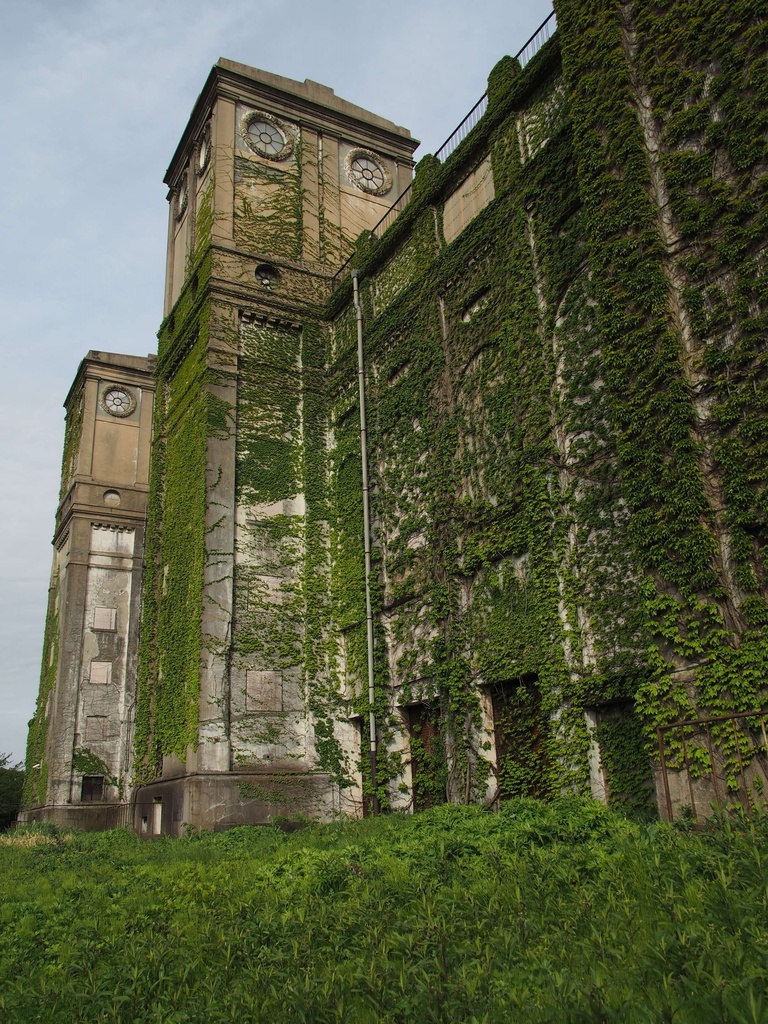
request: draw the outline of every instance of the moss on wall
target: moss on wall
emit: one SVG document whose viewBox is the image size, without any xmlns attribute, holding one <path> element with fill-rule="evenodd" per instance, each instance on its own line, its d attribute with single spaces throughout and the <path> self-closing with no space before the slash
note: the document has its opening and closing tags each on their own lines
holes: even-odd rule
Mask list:
<svg viewBox="0 0 768 1024">
<path fill-rule="evenodd" d="M 46 744 L 49 721 L 49 701 L 55 687 L 59 664 L 59 594 L 60 576 L 56 571 L 49 590 L 48 603 L 44 635 L 41 673 L 37 702 L 34 716 L 29 725 L 26 753 L 26 765 L 22 803 L 24 808 L 44 805 L 46 801 L 48 777 L 48 766 L 46 756 Z"/>
<path fill-rule="evenodd" d="M 67 491 L 77 470 L 78 460 L 82 435 L 84 400 L 82 388 L 67 410 L 61 472 L 61 484 L 59 498 L 63 498 Z"/>
</svg>

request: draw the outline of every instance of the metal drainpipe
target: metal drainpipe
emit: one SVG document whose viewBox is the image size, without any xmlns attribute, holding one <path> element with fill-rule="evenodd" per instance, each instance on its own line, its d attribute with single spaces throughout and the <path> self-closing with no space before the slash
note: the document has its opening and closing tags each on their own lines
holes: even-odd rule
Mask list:
<svg viewBox="0 0 768 1024">
<path fill-rule="evenodd" d="M 353 298 L 356 315 L 357 331 L 358 369 L 362 479 L 363 516 L 364 524 L 365 582 L 367 632 L 368 690 L 369 709 L 370 765 L 373 815 L 378 814 L 380 809 L 376 793 L 377 775 L 376 769 L 377 751 L 376 721 L 374 706 L 375 696 L 374 673 L 374 643 L 373 620 L 370 585 L 371 567 L 371 542 L 366 412 L 363 337 L 363 316 L 358 284 L 358 271 L 353 269 L 351 273 L 353 285 Z"/>
</svg>

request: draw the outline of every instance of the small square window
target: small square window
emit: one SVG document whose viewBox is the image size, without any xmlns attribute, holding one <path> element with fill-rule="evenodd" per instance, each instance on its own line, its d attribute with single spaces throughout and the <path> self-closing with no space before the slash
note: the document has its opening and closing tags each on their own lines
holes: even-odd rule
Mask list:
<svg viewBox="0 0 768 1024">
<path fill-rule="evenodd" d="M 101 631 L 114 631 L 116 628 L 116 609 L 102 606 L 98 606 L 94 608 L 93 617 L 93 629 Z"/>
<path fill-rule="evenodd" d="M 103 800 L 104 790 L 104 776 L 85 776 L 82 778 L 81 793 L 81 802 L 97 802 Z"/>
<path fill-rule="evenodd" d="M 91 661 L 90 668 L 89 683 L 99 685 L 109 685 L 111 682 L 111 663 L 105 662 L 101 662 Z"/>
</svg>

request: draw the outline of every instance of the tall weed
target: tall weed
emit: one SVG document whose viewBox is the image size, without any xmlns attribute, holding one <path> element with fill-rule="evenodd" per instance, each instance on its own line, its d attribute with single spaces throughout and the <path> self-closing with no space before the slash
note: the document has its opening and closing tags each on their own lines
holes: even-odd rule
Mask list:
<svg viewBox="0 0 768 1024">
<path fill-rule="evenodd" d="M 289 836 L 273 828 L 240 828 L 224 833 L 145 842 L 129 832 L 58 834 L 49 842 L 0 846 L 0 1015 L 10 1024 L 26 1022 L 271 1022 L 433 1022 L 580 1021 L 768 1022 L 768 893 L 765 858 L 768 821 L 720 822 L 703 832 L 632 824 L 589 801 L 566 799 L 557 802 L 509 801 L 500 814 L 446 804 L 414 817 L 397 815 L 309 828 Z"/>
</svg>

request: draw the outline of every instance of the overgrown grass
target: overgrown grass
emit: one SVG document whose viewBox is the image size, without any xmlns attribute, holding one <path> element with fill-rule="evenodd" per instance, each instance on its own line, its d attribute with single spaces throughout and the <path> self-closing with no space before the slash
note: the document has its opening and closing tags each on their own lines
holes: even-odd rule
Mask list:
<svg viewBox="0 0 768 1024">
<path fill-rule="evenodd" d="M 143 842 L 131 833 L 48 835 L 43 843 L 0 846 L 0 1015 L 5 1022 L 271 1022 L 469 1022 L 661 1021 L 696 1024 L 768 1021 L 768 892 L 763 863 L 768 821 L 724 823 L 703 832 L 631 824 L 590 802 L 570 799 L 544 805 L 531 800 L 510 801 L 496 816 L 471 807 L 442 806 L 420 815 L 312 827 L 289 836 L 270 828 L 241 828 L 191 839 Z"/>
</svg>

